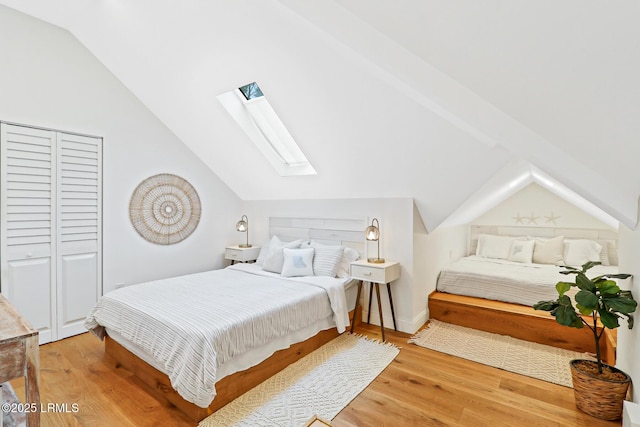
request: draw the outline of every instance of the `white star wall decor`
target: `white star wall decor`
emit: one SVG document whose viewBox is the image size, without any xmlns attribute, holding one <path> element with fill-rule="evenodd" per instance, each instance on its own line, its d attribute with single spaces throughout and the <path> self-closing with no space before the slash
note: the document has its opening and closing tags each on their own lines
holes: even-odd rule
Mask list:
<svg viewBox="0 0 640 427">
<path fill-rule="evenodd" d="M 512 217 L 515 221 L 515 224 L 524 224 L 524 219 L 526 219 L 526 217 L 522 217 L 519 212 L 518 212 L 516 216 Z"/>
<path fill-rule="evenodd" d="M 538 221 L 542 217 L 536 216 L 533 211 L 530 216 L 522 216 L 519 211 L 515 216 L 512 217 L 516 224 L 520 224 L 527 225 L 531 224 L 538 225 Z M 550 224 L 557 225 L 557 221 L 560 217 L 559 215 L 555 215 L 552 210 L 549 215 L 542 216 L 545 220 L 544 224 Z"/>
</svg>

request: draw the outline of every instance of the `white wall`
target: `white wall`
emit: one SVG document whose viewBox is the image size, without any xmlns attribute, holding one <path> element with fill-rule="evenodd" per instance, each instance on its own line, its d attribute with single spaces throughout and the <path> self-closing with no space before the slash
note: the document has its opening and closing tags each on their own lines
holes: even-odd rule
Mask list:
<svg viewBox="0 0 640 427">
<path fill-rule="evenodd" d="M 471 222 L 475 225 L 490 225 L 540 227 L 583 228 L 590 228 L 605 229 L 610 227 L 572 204 L 535 183 L 531 183 L 527 186 L 484 214 Z"/>
<path fill-rule="evenodd" d="M 428 300 L 428 295 L 432 292 L 436 290 L 437 279 L 440 272 L 444 266 L 451 262 L 466 256 L 469 236 L 469 229 L 468 225 L 458 225 L 449 227 L 439 228 L 427 235 L 417 235 L 415 247 L 416 259 L 416 268 L 421 268 L 422 272 L 421 276 L 422 282 L 418 288 L 419 292 L 416 301 Z"/>
<path fill-rule="evenodd" d="M 418 320 L 423 317 L 427 298 L 417 302 L 415 287 L 421 285 L 414 282 L 413 221 L 413 198 L 386 198 L 382 199 L 342 199 L 320 200 L 244 201 L 244 212 L 249 216 L 252 226 L 251 240 L 257 244 L 263 244 L 269 237 L 269 229 L 268 218 L 274 216 L 320 218 L 348 218 L 370 220 L 375 217 L 379 219 L 381 231 L 380 246 L 380 256 L 387 259 L 399 261 L 401 266 L 401 277 L 391 284 L 398 329 L 412 334 L 425 322 Z M 386 326 L 393 325 L 386 292 L 381 291 L 384 320 Z M 377 311 L 373 302 L 371 318 L 372 323 L 379 324 Z M 376 250 L 374 243 L 368 243 L 371 245 L 369 254 Z M 362 240 L 365 241 L 363 228 Z"/>
<path fill-rule="evenodd" d="M 635 323 L 634 329 L 630 330 L 626 327 L 626 322 L 623 321 L 618 329 L 617 367 L 629 374 L 636 389 L 640 386 L 640 365 L 637 360 L 640 355 L 640 322 L 638 321 L 640 316 L 640 310 L 636 310 L 634 317 Z M 624 273 L 632 274 L 634 278 L 631 285 L 631 290 L 635 299 L 640 302 L 640 260 L 637 255 L 640 254 L 640 228 L 632 230 L 621 224 L 619 231 L 619 272 Z M 634 390 L 633 395 L 633 399 L 636 403 L 640 403 L 640 393 Z"/>
<path fill-rule="evenodd" d="M 240 210 L 240 199 L 213 173 L 94 57 L 68 32 L 0 5 L 0 43 L 2 47 L 2 63 L 0 67 L 0 120 L 104 137 L 103 240 L 103 287 L 105 292 L 114 288 L 117 282 L 127 284 L 223 266 L 224 247 L 235 239 L 235 226 Z M 128 218 L 129 199 L 136 186 L 147 177 L 159 173 L 171 173 L 183 177 L 193 185 L 201 198 L 202 212 L 200 223 L 192 235 L 178 244 L 165 246 L 148 243 L 135 232 Z"/>
</svg>

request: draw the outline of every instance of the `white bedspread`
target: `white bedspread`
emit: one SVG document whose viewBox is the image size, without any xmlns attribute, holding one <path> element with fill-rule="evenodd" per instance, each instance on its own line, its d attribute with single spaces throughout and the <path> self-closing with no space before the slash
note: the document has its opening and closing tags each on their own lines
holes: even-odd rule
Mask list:
<svg viewBox="0 0 640 427">
<path fill-rule="evenodd" d="M 323 277 L 286 279 L 271 273 L 263 273 L 258 265 L 238 264 L 228 268 L 140 284 L 116 290 L 101 297 L 86 319 L 85 326 L 99 336 L 103 336 L 105 328 L 113 330 L 149 354 L 164 367 L 175 390 L 185 399 L 201 407 L 207 407 L 215 396 L 216 371 L 218 367 L 230 359 L 275 338 L 303 328 L 323 318 L 333 316 L 339 332 L 343 332 L 349 320 L 344 289 L 345 280 Z"/>
<path fill-rule="evenodd" d="M 479 257 L 475 255 L 463 258 L 447 266 L 441 271 L 437 285 L 437 290 L 449 293 L 489 299 L 531 306 L 536 303 L 543 300 L 556 300 L 558 295 L 555 286 L 559 281 L 573 281 L 575 277 L 559 274 L 564 268 L 552 265 L 514 262 L 504 260 Z M 618 272 L 618 266 L 596 266 L 588 271 L 589 277 L 605 274 L 614 274 Z M 578 291 L 575 287 L 567 295 L 573 295 Z"/>
</svg>

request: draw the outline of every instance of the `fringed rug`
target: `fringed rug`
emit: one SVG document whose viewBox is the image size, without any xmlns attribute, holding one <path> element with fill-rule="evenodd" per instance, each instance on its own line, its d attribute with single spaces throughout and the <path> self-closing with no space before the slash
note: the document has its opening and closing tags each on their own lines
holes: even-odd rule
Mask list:
<svg viewBox="0 0 640 427">
<path fill-rule="evenodd" d="M 494 367 L 568 387 L 572 387 L 571 375 L 569 361 L 573 359 L 593 359 L 590 355 L 522 340 L 508 336 L 495 334 L 437 321 L 432 319 L 427 327 L 411 338 L 409 342 L 420 346 Z"/>
<path fill-rule="evenodd" d="M 302 426 L 315 415 L 322 419 L 331 420 L 379 375 L 399 353 L 399 349 L 391 344 L 384 344 L 361 337 L 345 333 L 301 359 L 233 401 L 201 422 L 200 427 L 225 426 Z"/>
<path fill-rule="evenodd" d="M 26 425 L 26 414 L 21 412 L 4 411 L 3 407 L 2 416 L 2 421 L 0 425 L 4 427 L 22 427 Z M 0 383 L 1 389 L 1 403 L 10 405 L 20 403 L 10 383 L 6 382 L 7 383 Z"/>
</svg>

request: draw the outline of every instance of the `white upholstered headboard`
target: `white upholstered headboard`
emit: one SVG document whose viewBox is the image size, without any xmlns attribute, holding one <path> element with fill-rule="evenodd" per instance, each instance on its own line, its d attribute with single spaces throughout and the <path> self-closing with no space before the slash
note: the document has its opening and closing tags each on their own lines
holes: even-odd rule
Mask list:
<svg viewBox="0 0 640 427">
<path fill-rule="evenodd" d="M 359 251 L 362 257 L 365 253 L 365 243 L 364 232 L 368 224 L 366 218 L 356 219 L 332 218 L 311 218 L 289 217 L 269 217 L 269 236 L 276 235 L 284 241 L 300 239 L 312 239 L 324 244 L 333 245 L 342 245 L 351 247 Z"/>
<path fill-rule="evenodd" d="M 593 229 L 571 228 L 541 227 L 518 227 L 500 226 L 470 225 L 468 254 L 475 254 L 477 246 L 478 236 L 481 234 L 489 234 L 507 236 L 530 236 L 551 238 L 558 236 L 563 236 L 569 239 L 587 239 L 599 241 L 606 241 L 611 265 L 618 265 L 618 254 L 617 250 L 618 234 L 615 230 L 609 229 Z"/>
</svg>

